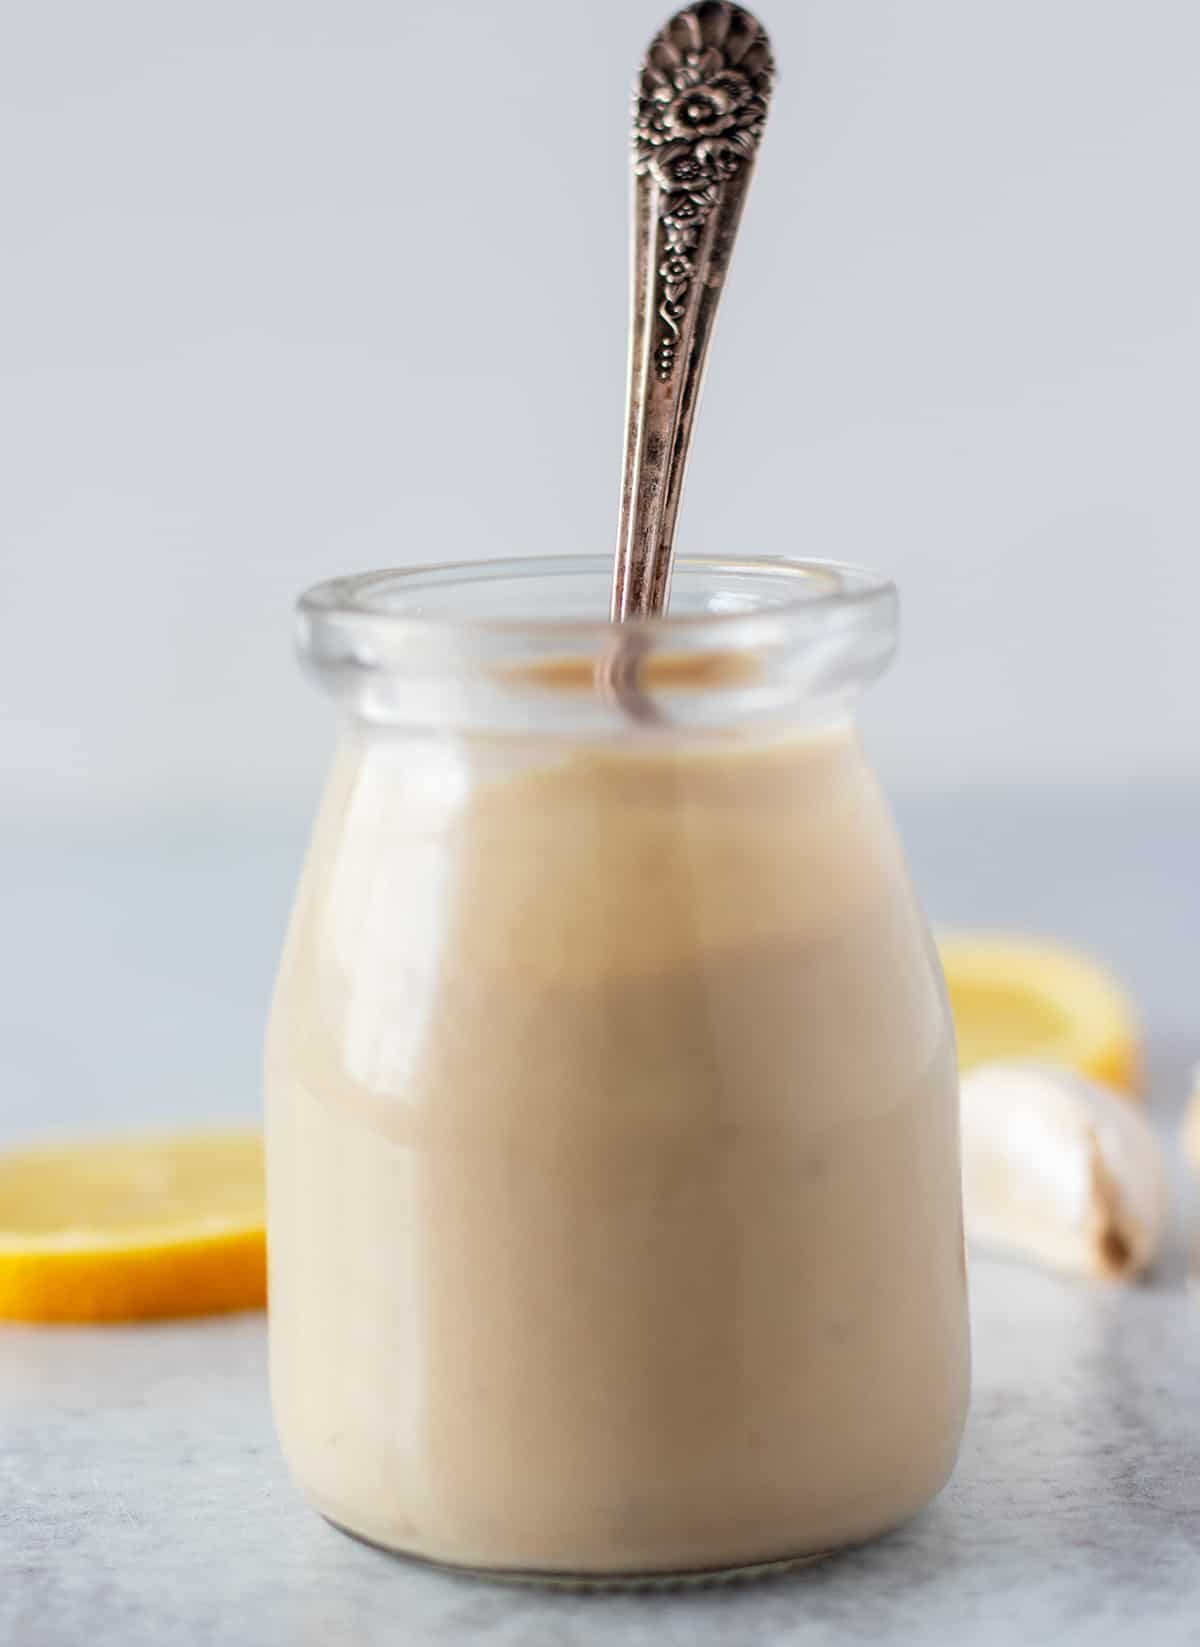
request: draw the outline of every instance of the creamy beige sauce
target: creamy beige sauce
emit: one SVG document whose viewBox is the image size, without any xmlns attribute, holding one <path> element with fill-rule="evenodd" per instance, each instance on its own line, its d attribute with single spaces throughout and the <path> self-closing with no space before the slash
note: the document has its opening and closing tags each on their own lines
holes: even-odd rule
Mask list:
<svg viewBox="0 0 1200 1647">
<path fill-rule="evenodd" d="M 753 651 L 714 650 L 688 653 L 653 652 L 637 659 L 633 672 L 640 687 L 660 691 L 703 691 L 755 684 L 763 679 L 763 659 Z M 586 694 L 594 691 L 606 660 L 597 661 L 589 657 L 576 655 L 541 659 L 533 663 L 500 670 L 499 677 L 508 685 Z"/>
<path fill-rule="evenodd" d="M 818 1551 L 873 1535 L 917 1511 L 945 1481 L 958 1447 L 969 1385 L 954 1053 L 939 977 L 884 805 L 851 731 L 651 753 L 373 738 L 344 748 L 324 803 L 285 953 L 267 1049 L 272 1381 L 276 1416 L 291 1470 L 324 1513 L 369 1539 L 448 1562 L 571 1573 L 651 1572 L 725 1566 Z"/>
</svg>

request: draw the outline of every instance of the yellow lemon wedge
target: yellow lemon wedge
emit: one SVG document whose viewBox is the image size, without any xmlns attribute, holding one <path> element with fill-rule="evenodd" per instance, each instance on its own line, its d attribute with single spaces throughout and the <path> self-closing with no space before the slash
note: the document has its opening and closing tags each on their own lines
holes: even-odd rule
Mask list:
<svg viewBox="0 0 1200 1647">
<path fill-rule="evenodd" d="M 0 1318 L 27 1321 L 90 1322 L 190 1315 L 263 1306 L 266 1295 L 263 1153 L 261 1135 L 248 1129 L 58 1141 L 0 1155 Z"/>
<path fill-rule="evenodd" d="M 1053 943 L 1019 937 L 942 934 L 939 945 L 958 1036 L 960 1064 L 964 1071 L 995 1060 L 1035 1060 L 1064 1066 L 1131 1095 L 1138 1088 L 1140 1060 L 1138 1027 L 1132 1005 L 1116 981 L 1089 957 Z"/>
</svg>

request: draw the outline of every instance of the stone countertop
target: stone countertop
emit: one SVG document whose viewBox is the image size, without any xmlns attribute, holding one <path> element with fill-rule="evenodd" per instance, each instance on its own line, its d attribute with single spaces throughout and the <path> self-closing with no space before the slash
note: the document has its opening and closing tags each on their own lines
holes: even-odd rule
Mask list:
<svg viewBox="0 0 1200 1647">
<path fill-rule="evenodd" d="M 494 1585 L 434 1572 L 354 1543 L 312 1513 L 287 1481 L 274 1441 L 266 1396 L 263 1318 L 256 1315 L 123 1329 L 0 1329 L 0 1642 L 6 1647 L 365 1647 L 477 1642 L 507 1647 L 692 1647 L 836 1643 L 1011 1644 L 1196 1643 L 1200 1625 L 1200 1298 L 1188 1295 L 1187 1264 L 1193 1194 L 1179 1173 L 1173 1246 L 1150 1285 L 1114 1291 L 979 1257 L 971 1267 L 976 1392 L 961 1461 L 949 1488 L 924 1515 L 894 1535 L 786 1578 L 720 1590 L 642 1595 L 570 1595 Z M 296 855 L 295 833 L 253 843 L 171 831 L 82 841 L 40 831 L 0 843 L 21 943 L 0 968 L 0 1063 L 9 1094 L 2 1131 L 11 1138 L 50 1125 L 249 1112 L 253 1104 L 258 1026 Z M 961 798 L 900 808 L 919 877 L 936 917 L 961 923 L 1033 926 L 1089 944 L 1131 978 L 1149 1021 L 1151 1101 L 1165 1134 L 1174 1135 L 1189 1060 L 1200 1051 L 1194 844 L 1200 839 L 1200 794 L 1130 797 Z M 230 909 L 237 915 L 239 943 L 228 944 Z"/>
<path fill-rule="evenodd" d="M 977 1373 L 973 1409 L 960 1465 L 946 1493 L 914 1523 L 877 1543 L 789 1577 L 720 1590 L 641 1595 L 555 1594 L 443 1575 L 362 1546 L 324 1523 L 291 1488 L 276 1450 L 266 1396 L 263 1322 L 258 1316 L 134 1329 L 7 1331 L 0 1346 L 2 1433 L 0 1639 L 14 1647 L 278 1647 L 475 1642 L 516 1647 L 624 1647 L 901 1642 L 1006 1647 L 1015 1642 L 1195 1644 L 1200 1613 L 1200 1303 L 1169 1287 L 1110 1294 L 996 1263 L 976 1263 L 972 1279 Z"/>
</svg>

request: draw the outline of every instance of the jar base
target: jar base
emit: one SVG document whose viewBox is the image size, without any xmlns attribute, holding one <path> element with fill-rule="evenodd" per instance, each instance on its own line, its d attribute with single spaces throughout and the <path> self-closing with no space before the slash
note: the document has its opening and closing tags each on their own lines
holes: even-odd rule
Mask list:
<svg viewBox="0 0 1200 1647">
<path fill-rule="evenodd" d="M 359 1543 L 416 1566 L 447 1575 L 512 1586 L 576 1592 L 618 1591 L 622 1592 L 706 1588 L 753 1582 L 781 1577 L 826 1560 L 853 1545 L 755 1562 L 744 1562 L 722 1567 L 623 1573 L 571 1573 L 521 1568 L 498 1568 L 443 1561 L 380 1542 L 352 1529 L 324 1512 L 319 1512 L 331 1527 Z"/>
</svg>

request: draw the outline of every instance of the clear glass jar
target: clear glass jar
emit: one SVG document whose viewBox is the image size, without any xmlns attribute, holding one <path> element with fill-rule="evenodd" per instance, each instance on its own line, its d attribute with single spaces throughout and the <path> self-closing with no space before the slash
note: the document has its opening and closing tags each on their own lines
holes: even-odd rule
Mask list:
<svg viewBox="0 0 1200 1647">
<path fill-rule="evenodd" d="M 267 1044 L 271 1376 L 276 1421 L 293 1475 L 326 1517 L 379 1545 L 474 1569 L 589 1582 L 706 1575 L 798 1559 L 879 1534 L 924 1506 L 948 1477 L 959 1443 L 970 1382 L 953 1036 L 941 975 L 889 815 L 849 719 L 849 703 L 895 649 L 895 590 L 850 568 L 776 561 L 683 560 L 674 576 L 672 617 L 638 625 L 640 714 L 592 684 L 614 631 L 604 622 L 608 561 L 568 557 L 382 573 L 321 585 L 300 603 L 306 664 L 344 705 L 344 736 L 321 808 L 282 962 Z"/>
</svg>

